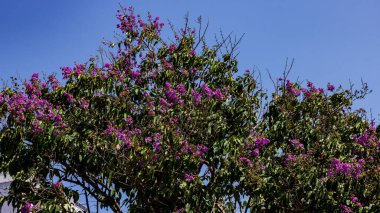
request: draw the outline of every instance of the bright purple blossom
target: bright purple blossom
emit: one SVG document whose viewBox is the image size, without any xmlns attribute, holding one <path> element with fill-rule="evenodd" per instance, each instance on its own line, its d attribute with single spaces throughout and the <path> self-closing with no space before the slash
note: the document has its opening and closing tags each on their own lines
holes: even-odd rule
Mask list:
<svg viewBox="0 0 380 213">
<path fill-rule="evenodd" d="M 202 100 L 202 99 L 201 95 L 197 92 L 196 92 L 193 90 L 191 90 L 191 92 L 193 99 L 195 105 L 198 105 Z"/>
<path fill-rule="evenodd" d="M 366 130 L 360 135 L 355 135 L 353 136 L 354 142 L 358 144 L 366 147 L 375 146 L 376 146 L 378 141 L 377 136 L 375 131 L 367 130 Z"/>
<path fill-rule="evenodd" d="M 182 96 L 183 92 L 184 94 L 186 90 L 185 89 L 185 88 L 183 84 L 179 84 L 177 87 L 177 90 Z"/>
<path fill-rule="evenodd" d="M 145 138 L 145 142 L 150 143 L 148 142 L 152 142 L 152 138 L 153 137 L 149 136 Z"/>
<path fill-rule="evenodd" d="M 168 89 L 165 93 L 165 94 L 167 98 L 167 99 L 170 103 L 177 104 L 180 99 L 177 94 L 177 91 L 173 89 Z"/>
<path fill-rule="evenodd" d="M 343 175 L 347 177 L 352 177 L 356 179 L 359 178 L 359 177 L 363 170 L 363 165 L 360 163 L 343 163 L 339 160 L 337 159 L 335 159 L 331 161 L 328 171 L 327 175 L 330 177 L 334 177 L 339 175 Z"/>
<path fill-rule="evenodd" d="M 72 72 L 72 69 L 69 67 L 61 67 L 63 78 L 64 79 L 65 79 L 69 78 Z"/>
<path fill-rule="evenodd" d="M 35 83 L 38 82 L 39 78 L 39 74 L 37 73 L 33 73 L 30 81 L 31 83 Z"/>
<path fill-rule="evenodd" d="M 330 91 L 334 91 L 335 87 L 336 86 L 330 84 L 330 83 L 327 85 L 327 89 Z"/>
<path fill-rule="evenodd" d="M 259 150 L 260 149 L 266 145 L 270 143 L 270 140 L 264 137 L 260 137 L 258 138 L 257 138 L 255 142 L 256 142 L 256 146 Z"/>
<path fill-rule="evenodd" d="M 225 98 L 224 94 L 222 93 L 220 89 L 216 89 L 213 93 L 213 97 L 218 100 L 224 100 Z"/>
<path fill-rule="evenodd" d="M 288 80 L 286 82 L 286 87 L 287 91 L 290 95 L 299 96 L 301 93 L 301 91 L 293 86 L 291 82 Z"/>
<path fill-rule="evenodd" d="M 161 146 L 159 142 L 155 141 L 154 143 L 153 141 L 153 146 L 156 152 L 160 152 L 162 150 Z"/>
<path fill-rule="evenodd" d="M 166 90 L 167 89 L 171 88 L 171 83 L 170 82 L 166 82 L 165 85 Z"/>
<path fill-rule="evenodd" d="M 21 209 L 21 213 L 29 213 L 33 211 L 35 211 L 39 209 L 39 206 L 31 203 L 29 202 L 27 202 L 23 205 L 25 206 Z"/>
<path fill-rule="evenodd" d="M 214 93 L 209 87 L 207 84 L 202 84 L 201 87 L 203 94 L 207 95 L 205 96 L 209 98 L 213 97 Z"/>
</svg>

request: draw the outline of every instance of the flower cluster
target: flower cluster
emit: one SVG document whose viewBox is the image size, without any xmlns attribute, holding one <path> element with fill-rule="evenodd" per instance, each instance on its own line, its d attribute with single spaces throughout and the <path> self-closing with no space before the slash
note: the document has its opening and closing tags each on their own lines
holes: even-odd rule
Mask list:
<svg viewBox="0 0 380 213">
<path fill-rule="evenodd" d="M 322 94 L 324 93 L 324 89 L 315 87 L 313 83 L 309 81 L 307 83 L 307 87 L 305 88 L 300 88 L 298 87 L 300 86 L 295 83 L 291 83 L 291 81 L 287 79 L 285 85 L 287 93 L 291 95 L 292 96 L 296 96 L 296 97 L 301 95 L 301 90 L 304 95 L 305 98 L 310 97 L 314 94 Z M 332 92 L 335 90 L 335 86 L 334 86 L 329 83 L 327 86 L 327 90 Z M 280 80 L 284 80 L 281 78 L 277 79 Z"/>
<path fill-rule="evenodd" d="M 260 149 L 261 150 L 267 145 L 271 142 L 270 141 L 268 138 L 261 136 L 258 135 L 257 132 L 254 131 L 250 131 L 250 134 L 248 138 L 245 143 L 245 145 L 242 152 L 243 156 L 239 157 L 238 161 L 243 162 L 248 165 L 251 165 L 251 161 L 250 158 L 258 157 L 260 153 Z"/>
<path fill-rule="evenodd" d="M 372 121 L 369 129 L 364 130 L 364 131 L 362 134 L 358 135 L 354 135 L 353 138 L 355 143 L 361 145 L 365 147 L 375 147 L 379 145 L 380 145 L 380 140 L 378 140 L 378 137 L 374 127 L 374 123 Z"/>
<path fill-rule="evenodd" d="M 40 209 L 38 205 L 30 203 L 31 202 L 27 202 L 23 205 L 25 206 L 21 209 L 21 213 L 28 213 L 39 210 Z"/>
<path fill-rule="evenodd" d="M 351 202 L 352 202 L 357 206 L 362 206 L 362 204 L 359 200 L 358 197 L 354 196 L 351 196 Z"/>
<path fill-rule="evenodd" d="M 343 163 L 339 160 L 337 159 L 333 159 L 330 164 L 330 166 L 327 173 L 328 177 L 335 177 L 339 175 L 342 175 L 347 177 L 351 177 L 356 179 L 359 178 L 363 170 L 363 163 Z"/>
<path fill-rule="evenodd" d="M 105 129 L 105 134 L 109 136 L 114 136 L 118 139 L 123 142 L 124 148 L 128 149 L 131 148 L 132 145 L 131 140 L 129 136 L 126 132 L 126 131 L 121 130 L 114 127 L 113 125 L 109 124 L 107 127 L 106 131 Z"/>
<path fill-rule="evenodd" d="M 208 147 L 204 145 L 200 144 L 196 144 L 196 145 L 189 144 L 187 140 L 183 140 L 182 143 L 181 151 L 183 154 L 187 154 L 187 153 L 191 154 L 196 157 L 199 156 L 203 158 L 204 157 L 206 152 L 208 151 Z"/>
<path fill-rule="evenodd" d="M 135 16 L 133 7 L 129 7 L 128 10 L 128 14 L 126 9 L 118 10 L 117 18 L 120 22 L 117 26 L 123 33 L 127 33 L 131 35 L 137 37 L 140 32 L 141 28 L 144 31 L 150 31 L 156 34 L 157 35 L 159 35 L 165 23 L 159 22 L 160 17 L 156 17 L 153 20 L 153 17 L 149 14 L 148 13 L 149 22 L 151 23 L 145 23 L 141 18 L 139 15 Z"/>
<path fill-rule="evenodd" d="M 296 86 L 289 81 L 291 80 L 287 80 L 286 82 L 286 86 L 285 84 L 288 93 L 293 96 L 299 96 L 301 93 L 300 89 L 296 88 Z"/>
<path fill-rule="evenodd" d="M 319 88 L 315 87 L 313 83 L 309 81 L 307 83 L 307 88 L 302 88 L 302 91 L 305 97 L 310 97 L 315 94 L 320 94 L 324 93 L 324 90 L 321 88 Z"/>
<path fill-rule="evenodd" d="M 203 94 L 208 98 L 213 98 L 217 100 L 224 100 L 226 98 L 224 94 L 222 93 L 221 89 L 211 90 L 213 89 L 209 88 L 208 84 L 203 84 L 201 85 L 202 93 Z"/>
</svg>

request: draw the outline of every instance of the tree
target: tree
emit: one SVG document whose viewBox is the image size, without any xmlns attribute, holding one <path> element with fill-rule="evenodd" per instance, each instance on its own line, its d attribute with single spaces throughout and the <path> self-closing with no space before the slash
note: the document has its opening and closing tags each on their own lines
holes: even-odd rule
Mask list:
<svg viewBox="0 0 380 213">
<path fill-rule="evenodd" d="M 126 210 L 133 212 L 155 211 L 162 212 L 209 212 L 278 210 L 283 211 L 331 211 L 356 209 L 371 211 L 379 208 L 379 144 L 374 124 L 365 119 L 365 114 L 351 109 L 352 101 L 363 97 L 369 91 L 366 86 L 357 91 L 343 89 L 328 85 L 327 92 L 309 82 L 306 88 L 302 88 L 300 83 L 287 81 L 286 75 L 275 82 L 276 90 L 266 104 L 266 95 L 260 88 L 254 74 L 248 71 L 240 76 L 234 51 L 239 41 L 226 36 L 214 46 L 207 46 L 201 23 L 197 32 L 186 24 L 180 31 L 173 30 L 174 40 L 165 41 L 160 34 L 164 24 L 149 14 L 146 21 L 134 14 L 133 8 L 118 10 L 119 41 L 106 43 L 111 49 L 106 58 L 91 59 L 86 63 L 62 68 L 63 84 L 53 74 L 44 79 L 36 73 L 27 81 L 0 90 L 0 116 L 2 120 L 0 135 L 0 171 L 13 177 L 10 194 L 2 199 L 25 211 L 70 211 L 70 203 L 84 197 L 89 211 L 97 211 L 99 207 L 109 208 L 115 212 Z M 222 47 L 227 47 L 223 53 Z"/>
</svg>

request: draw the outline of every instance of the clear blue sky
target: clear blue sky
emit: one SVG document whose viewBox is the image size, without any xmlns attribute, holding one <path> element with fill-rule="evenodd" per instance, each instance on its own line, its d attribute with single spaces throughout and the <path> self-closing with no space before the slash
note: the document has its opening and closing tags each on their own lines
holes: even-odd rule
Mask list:
<svg viewBox="0 0 380 213">
<path fill-rule="evenodd" d="M 359 86 L 361 77 L 375 91 L 357 105 L 373 111 L 376 117 L 380 113 L 378 97 L 380 93 L 380 87 L 378 83 L 380 68 L 380 1 L 376 0 L 359 1 L 355 0 L 286 0 L 247 0 L 233 1 L 199 0 L 185 1 L 175 0 L 167 1 L 163 0 L 157 1 L 149 0 L 141 1 L 80 0 L 62 1 L 40 0 L 0 0 L 0 77 L 7 78 L 16 74 L 27 79 L 32 72 L 59 72 L 59 67 L 87 61 L 90 56 L 95 54 L 103 38 L 112 39 L 116 24 L 115 13 L 119 2 L 125 5 L 133 5 L 138 13 L 144 14 L 149 11 L 165 20 L 170 20 L 177 26 L 182 25 L 184 16 L 188 11 L 193 21 L 199 15 L 210 22 L 209 34 L 210 38 L 221 29 L 227 33 L 232 32 L 238 35 L 245 33 L 244 39 L 240 46 L 239 60 L 241 69 L 256 67 L 263 72 L 264 86 L 270 89 L 271 86 L 266 75 L 267 69 L 275 76 L 279 76 L 283 68 L 286 57 L 295 58 L 296 62 L 291 75 L 291 79 L 309 80 L 321 85 L 330 83 L 347 85 L 350 79 Z"/>
<path fill-rule="evenodd" d="M 170 20 L 177 26 L 181 26 L 184 16 L 188 11 L 193 21 L 199 15 L 210 22 L 209 34 L 210 38 L 221 29 L 227 33 L 232 32 L 237 35 L 246 34 L 240 46 L 239 65 L 242 69 L 256 67 L 263 72 L 264 87 L 270 89 L 271 85 L 266 74 L 267 69 L 277 78 L 281 74 L 287 57 L 295 59 L 295 65 L 290 77 L 294 80 L 310 80 L 319 85 L 325 85 L 329 82 L 335 85 L 347 85 L 350 79 L 359 86 L 361 77 L 375 91 L 364 101 L 359 102 L 356 106 L 371 110 L 378 122 L 380 85 L 380 17 L 380 0 L 374 0 L 286 0 L 241 0 L 237 1 L 209 0 L 189 0 L 185 1 L 175 0 L 167 1 L 163 0 L 127 1 L 120 1 L 125 6 L 133 5 L 138 13 L 144 14 L 148 11 L 164 20 Z M 33 72 L 60 72 L 59 67 L 83 62 L 95 54 L 103 38 L 112 39 L 116 23 L 115 16 L 119 1 L 101 0 L 77 0 L 63 1 L 41 0 L 0 0 L 0 77 L 5 78 L 17 75 L 28 79 Z"/>
</svg>

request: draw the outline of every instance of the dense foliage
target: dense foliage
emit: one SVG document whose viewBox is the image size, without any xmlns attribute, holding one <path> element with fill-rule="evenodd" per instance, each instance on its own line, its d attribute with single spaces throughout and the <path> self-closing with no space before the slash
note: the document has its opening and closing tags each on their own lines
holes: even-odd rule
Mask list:
<svg viewBox="0 0 380 213">
<path fill-rule="evenodd" d="M 304 88 L 300 83 L 287 80 L 286 75 L 275 82 L 275 91 L 266 104 L 266 96 L 251 72 L 239 73 L 234 52 L 235 44 L 227 37 L 213 46 L 206 45 L 204 33 L 186 26 L 178 32 L 173 30 L 174 40 L 164 41 L 160 34 L 164 24 L 151 16 L 145 21 L 130 8 L 118 12 L 119 41 L 106 43 L 111 49 L 106 61 L 91 59 L 86 63 L 62 68 L 62 81 L 51 75 L 43 78 L 36 73 L 27 81 L 0 90 L 0 115 L 2 123 L 0 134 L 0 171 L 13 177 L 10 193 L 1 201 L 10 202 L 25 212 L 56 211 L 72 211 L 73 202 L 86 201 L 88 210 L 97 211 L 104 207 L 119 212 L 127 210 L 133 212 L 221 212 L 273 210 L 280 211 L 326 212 L 377 211 L 380 206 L 380 177 L 379 154 L 380 144 L 374 122 L 365 119 L 365 112 L 351 110 L 353 101 L 364 96 L 369 90 L 365 87 L 357 92 L 328 84 L 326 88 L 318 88 L 309 81 Z M 222 47 L 232 45 L 223 52 Z"/>
</svg>

